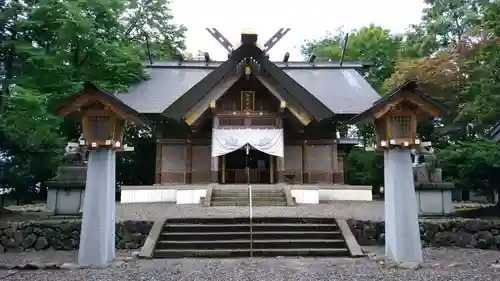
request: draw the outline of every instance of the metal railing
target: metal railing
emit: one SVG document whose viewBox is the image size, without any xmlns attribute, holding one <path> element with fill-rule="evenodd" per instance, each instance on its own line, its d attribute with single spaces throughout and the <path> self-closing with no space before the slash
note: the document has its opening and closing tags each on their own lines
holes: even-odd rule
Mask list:
<svg viewBox="0 0 500 281">
<path fill-rule="evenodd" d="M 252 187 L 250 183 L 250 170 L 248 164 L 249 146 L 247 143 L 246 148 L 246 150 L 245 163 L 247 175 L 247 181 L 249 197 L 249 216 L 250 236 L 250 257 L 253 257 L 253 209 L 252 204 L 253 206 L 252 193 Z"/>
<path fill-rule="evenodd" d="M 253 257 L 253 211 L 252 204 L 253 206 L 252 193 L 252 187 L 249 183 L 248 187 L 249 191 L 249 211 L 250 229 L 250 257 Z"/>
</svg>

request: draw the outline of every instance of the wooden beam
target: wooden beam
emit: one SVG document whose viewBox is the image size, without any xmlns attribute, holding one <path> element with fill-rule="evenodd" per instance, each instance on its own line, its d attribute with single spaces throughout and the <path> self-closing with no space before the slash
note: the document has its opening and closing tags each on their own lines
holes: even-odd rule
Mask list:
<svg viewBox="0 0 500 281">
<path fill-rule="evenodd" d="M 279 42 L 290 30 L 290 28 L 280 28 L 272 37 L 268 39 L 268 40 L 264 45 L 264 49 L 262 50 L 266 53 L 267 52 Z"/>
<path fill-rule="evenodd" d="M 233 51 L 233 47 L 231 43 L 215 28 L 206 28 L 206 29 L 217 41 L 223 47 L 230 53 Z"/>
<path fill-rule="evenodd" d="M 190 126 L 197 121 L 200 116 L 208 109 L 212 101 L 216 101 L 232 86 L 242 77 L 241 74 L 235 74 L 237 73 L 226 76 L 224 79 L 208 92 L 206 94 L 199 102 L 184 115 L 184 119 L 186 123 Z"/>
</svg>

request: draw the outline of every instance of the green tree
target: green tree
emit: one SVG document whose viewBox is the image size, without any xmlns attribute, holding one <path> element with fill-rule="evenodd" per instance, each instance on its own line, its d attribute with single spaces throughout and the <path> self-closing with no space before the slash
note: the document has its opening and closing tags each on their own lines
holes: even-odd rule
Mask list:
<svg viewBox="0 0 500 281">
<path fill-rule="evenodd" d="M 487 140 L 479 140 L 475 141 L 458 142 L 447 147 L 439 151 L 437 155 L 440 160 L 440 163 L 443 170 L 443 175 L 446 180 L 453 181 L 458 188 L 480 191 L 482 194 L 489 195 L 495 191 L 500 193 L 500 177 L 498 176 L 500 172 L 500 144 Z"/>
<path fill-rule="evenodd" d="M 376 151 L 366 151 L 363 149 L 356 148 L 351 150 L 346 160 L 346 183 L 356 185 L 371 185 L 377 191 L 384 183 L 383 154 Z"/>
<path fill-rule="evenodd" d="M 5 188 L 14 188 L 18 199 L 27 199 L 28 195 L 35 193 L 34 187 L 38 182 L 44 190 L 44 181 L 52 177 L 55 170 L 60 163 L 64 142 L 57 129 L 57 124 L 61 121 L 47 110 L 47 99 L 30 91 L 20 88 L 13 88 L 12 94 L 7 103 L 5 115 L 0 120 L 0 138 L 5 158 L 0 163 L 3 176 L 0 180 L 0 185 Z"/>
<path fill-rule="evenodd" d="M 53 176 L 66 140 L 76 138 L 80 133 L 78 122 L 67 120 L 62 121 L 52 115 L 52 109 L 66 97 L 82 88 L 83 81 L 92 81 L 109 92 L 124 91 L 131 85 L 148 78 L 142 66 L 147 56 L 145 32 L 149 37 L 155 59 L 171 58 L 177 51 L 183 49 L 185 27 L 172 24 L 168 0 L 70 0 L 0 1 L 0 76 L 2 88 L 0 104 L 1 125 L 0 130 L 1 141 L 0 146 L 3 185 L 17 188 L 30 188 Z M 142 165 L 136 158 L 127 159 L 131 154 L 124 153 L 120 158 L 131 165 Z M 129 132 L 139 134 L 137 129 Z M 151 134 L 148 141 L 153 142 Z"/>
<path fill-rule="evenodd" d="M 401 38 L 391 35 L 390 31 L 379 26 L 371 25 L 350 32 L 344 59 L 346 61 L 367 61 L 374 64 L 367 73 L 367 80 L 375 90 L 380 91 L 382 84 L 394 71 L 393 67 L 397 57 Z M 327 35 L 326 37 L 319 40 L 308 41 L 301 47 L 301 51 L 304 56 L 308 57 L 314 53 L 318 60 L 326 60 L 339 61 L 341 57 L 343 43 L 345 36 L 345 32 L 338 29 L 335 33 Z"/>
</svg>

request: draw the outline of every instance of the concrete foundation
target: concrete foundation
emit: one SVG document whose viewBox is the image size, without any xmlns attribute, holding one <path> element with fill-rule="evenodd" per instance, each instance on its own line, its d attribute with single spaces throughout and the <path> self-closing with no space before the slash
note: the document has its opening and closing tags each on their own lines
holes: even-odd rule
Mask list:
<svg viewBox="0 0 500 281">
<path fill-rule="evenodd" d="M 88 162 L 86 187 L 84 200 L 82 224 L 78 257 L 78 263 L 82 265 L 89 265 L 98 266 L 105 265 L 115 259 L 115 180 L 116 152 L 108 149 L 96 149 L 90 151 Z"/>
<path fill-rule="evenodd" d="M 386 235 L 385 239 L 386 247 L 386 256 L 396 262 L 422 262 L 423 260 L 419 230 L 417 201 L 413 176 L 410 150 L 406 148 L 394 148 L 385 152 L 384 157 L 385 203 L 385 219 Z"/>
</svg>

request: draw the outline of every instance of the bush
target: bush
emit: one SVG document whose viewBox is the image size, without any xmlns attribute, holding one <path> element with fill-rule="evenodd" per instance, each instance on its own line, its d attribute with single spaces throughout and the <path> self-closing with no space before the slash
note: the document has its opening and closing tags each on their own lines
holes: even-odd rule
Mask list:
<svg viewBox="0 0 500 281">
<path fill-rule="evenodd" d="M 346 176 L 346 183 L 354 185 L 371 185 L 378 194 L 379 187 L 383 185 L 384 176 L 383 159 L 383 154 L 376 151 L 365 151 L 359 148 L 353 148 L 350 152 L 345 162 Z"/>
</svg>

